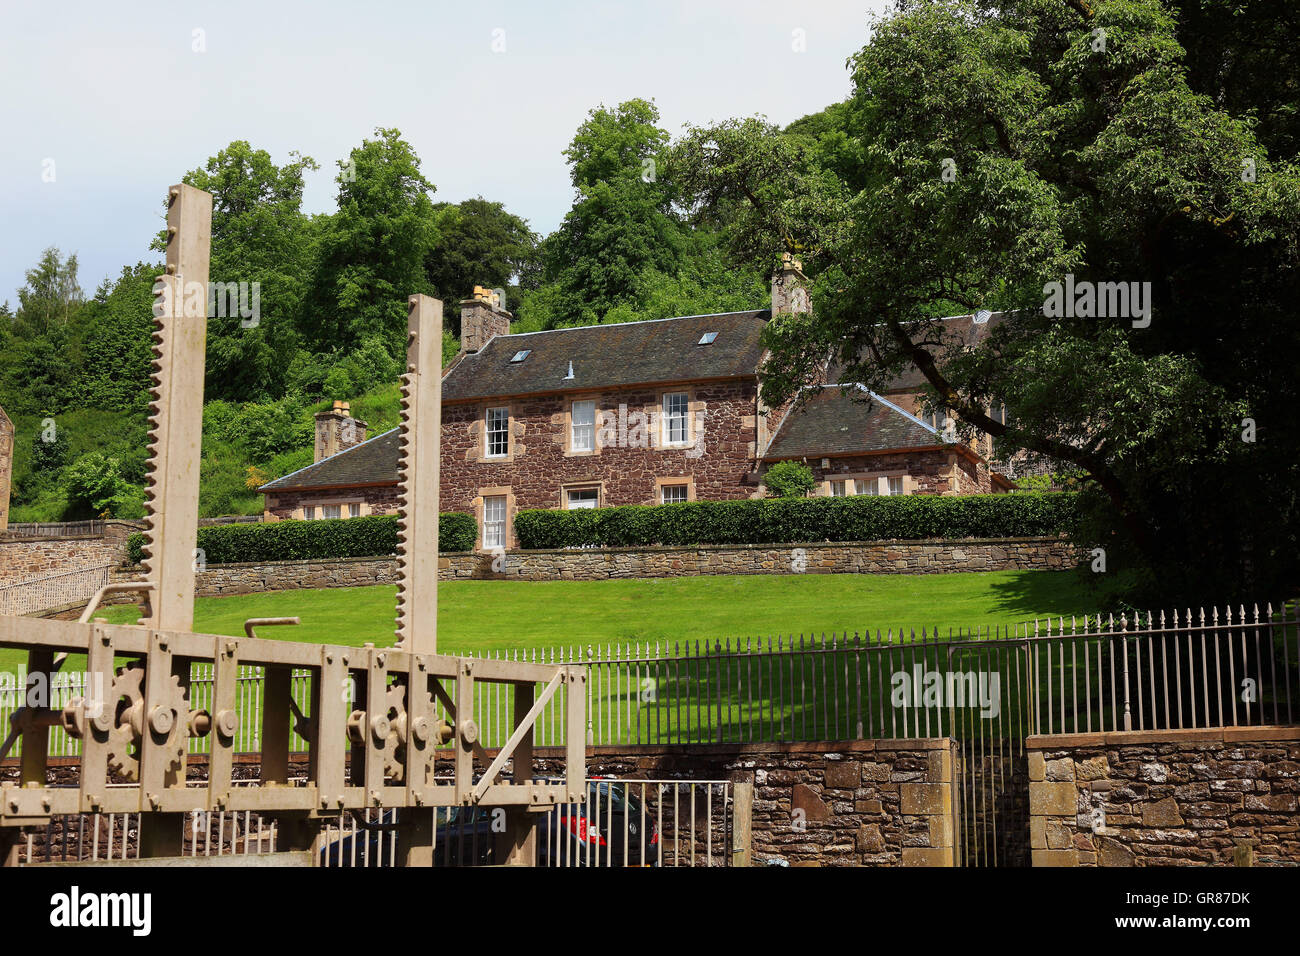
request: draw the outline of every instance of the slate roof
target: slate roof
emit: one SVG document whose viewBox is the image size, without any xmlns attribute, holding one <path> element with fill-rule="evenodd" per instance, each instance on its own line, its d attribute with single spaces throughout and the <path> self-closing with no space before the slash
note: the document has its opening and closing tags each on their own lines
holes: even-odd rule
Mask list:
<svg viewBox="0 0 1300 956">
<path fill-rule="evenodd" d="M 357 445 L 259 487 L 258 493 L 291 490 L 389 484 L 396 484 L 399 458 L 398 428 L 394 428 Z"/>
<path fill-rule="evenodd" d="M 976 323 L 972 315 L 948 317 L 939 320 L 940 339 L 947 347 L 973 347 L 983 342 L 991 330 L 1009 317 L 1012 313 L 998 312 L 992 314 L 985 323 Z M 922 389 L 927 383 L 923 374 L 914 366 L 910 364 L 886 383 L 883 390 L 886 394 L 901 391 L 913 392 Z M 839 381 L 842 366 L 833 362 L 827 373 L 827 382 Z M 935 356 L 941 362 L 943 357 L 941 349 Z"/>
<path fill-rule="evenodd" d="M 646 384 L 755 376 L 764 351 L 760 337 L 771 311 L 762 310 L 681 317 L 629 323 L 586 326 L 493 337 L 479 352 L 465 356 L 444 374 L 442 396 L 444 402 Z M 719 333 L 711 345 L 699 345 L 700 338 L 709 332 Z M 532 350 L 523 362 L 510 361 L 519 350 Z M 568 377 L 571 362 L 574 378 Z"/>
<path fill-rule="evenodd" d="M 860 391 L 857 400 L 845 394 L 843 386 L 823 385 L 803 398 L 781 423 L 764 456 L 766 460 L 810 458 L 847 454 L 861 454 L 899 449 L 934 447 L 945 443 L 941 433 L 891 402 L 857 384 L 845 386 Z M 867 394 L 872 398 L 870 404 L 861 401 Z"/>
</svg>

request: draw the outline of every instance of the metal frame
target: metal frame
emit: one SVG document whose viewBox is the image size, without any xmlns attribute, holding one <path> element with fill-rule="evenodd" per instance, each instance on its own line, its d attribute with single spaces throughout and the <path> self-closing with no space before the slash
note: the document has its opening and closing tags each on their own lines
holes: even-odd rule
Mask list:
<svg viewBox="0 0 1300 956">
<path fill-rule="evenodd" d="M 145 579 L 101 589 L 78 622 L 0 616 L 0 646 L 27 650 L 29 681 L 55 673 L 69 654 L 87 654 L 87 673 L 104 675 L 104 699 L 76 698 L 60 709 L 37 705 L 16 710 L 0 756 L 22 737 L 19 783 L 0 785 L 0 862 L 11 863 L 21 827 L 44 824 L 55 814 L 140 813 L 142 856 L 179 856 L 183 819 L 192 811 L 253 811 L 272 816 L 292 849 L 307 849 L 340 814 L 364 808 L 399 809 L 399 861 L 411 866 L 432 863 L 433 814 L 419 809 L 474 804 L 506 808 L 505 860 L 531 863 L 538 812 L 585 798 L 585 667 L 438 655 L 436 642 L 442 302 L 423 295 L 410 297 L 408 355 L 402 390 L 397 640 L 395 648 L 352 647 L 276 641 L 256 637 L 253 627 L 297 622 L 293 619 L 251 620 L 243 638 L 193 632 L 194 568 L 212 196 L 185 184 L 169 189 L 166 274 L 157 281 L 147 514 L 144 550 Z M 239 667 L 250 664 L 264 666 L 260 784 L 235 786 L 232 776 L 239 716 L 235 706 Z M 510 741 L 480 778 L 475 763 L 488 764 L 473 717 L 475 694 L 485 683 L 513 686 L 516 722 Z M 532 780 L 533 722 L 562 687 L 565 691 L 566 770 L 563 782 Z M 77 786 L 51 786 L 47 775 L 50 729 L 59 725 L 83 742 Z M 138 625 L 113 625 L 89 619 L 104 592 L 142 590 L 149 600 Z M 190 709 L 189 684 L 193 662 L 211 664 L 214 682 L 212 712 Z M 184 769 L 189 738 L 212 736 L 207 781 L 188 783 Z M 291 728 L 308 740 L 306 782 L 289 779 Z M 305 667 L 311 676 L 310 714 L 303 714 L 290 695 L 290 674 Z M 438 756 L 451 757 L 452 778 L 434 778 Z M 434 699 L 442 700 L 450 720 L 436 717 Z M 498 779 L 512 757 L 512 779 Z M 131 659 L 128 667 L 114 668 L 118 657 Z"/>
</svg>

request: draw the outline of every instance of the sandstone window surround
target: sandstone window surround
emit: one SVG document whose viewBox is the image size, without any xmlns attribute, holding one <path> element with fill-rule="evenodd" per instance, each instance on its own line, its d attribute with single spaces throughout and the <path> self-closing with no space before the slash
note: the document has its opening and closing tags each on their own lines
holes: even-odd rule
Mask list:
<svg viewBox="0 0 1300 956">
<path fill-rule="evenodd" d="M 579 398 L 568 403 L 565 410 L 564 426 L 565 444 L 564 455 L 569 456 L 590 456 L 599 454 L 601 445 L 598 435 L 598 426 L 603 418 L 597 398 Z"/>
<path fill-rule="evenodd" d="M 473 503 L 475 516 L 480 529 L 479 550 L 511 549 L 514 545 L 512 521 L 515 510 L 515 500 L 511 486 L 481 487 Z"/>
<path fill-rule="evenodd" d="M 493 463 L 512 462 L 524 450 L 517 440 L 522 433 L 522 424 L 515 412 L 515 406 L 506 402 L 480 406 L 476 423 L 472 426 L 479 431 L 475 439 L 475 460 L 480 463 Z"/>
<path fill-rule="evenodd" d="M 655 478 L 655 491 L 653 504 L 667 504 L 696 501 L 695 481 L 693 476 L 665 476 Z"/>
<path fill-rule="evenodd" d="M 820 483 L 818 494 L 822 496 L 837 497 L 860 495 L 885 496 L 893 496 L 915 494 L 917 487 L 915 479 L 903 469 L 877 472 L 867 472 L 836 474 L 825 479 Z"/>
<path fill-rule="evenodd" d="M 664 392 L 661 398 L 661 416 L 660 443 L 662 448 L 686 448 L 692 445 L 691 399 L 688 391 Z"/>
<path fill-rule="evenodd" d="M 604 483 L 598 481 L 562 484 L 560 491 L 560 509 L 565 510 L 577 510 L 603 507 L 605 501 Z"/>
<path fill-rule="evenodd" d="M 290 518 L 302 520 L 314 520 L 330 518 L 359 517 L 371 514 L 370 503 L 361 497 L 350 496 L 348 497 L 306 499 L 291 513 Z"/>
<path fill-rule="evenodd" d="M 488 458 L 504 458 L 508 456 L 509 448 L 510 415 L 508 407 L 488 407 L 485 413 L 485 439 L 484 456 Z"/>
</svg>

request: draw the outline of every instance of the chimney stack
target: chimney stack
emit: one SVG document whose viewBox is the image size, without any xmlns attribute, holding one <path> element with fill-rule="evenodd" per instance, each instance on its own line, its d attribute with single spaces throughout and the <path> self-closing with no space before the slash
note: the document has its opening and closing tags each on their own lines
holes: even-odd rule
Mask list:
<svg viewBox="0 0 1300 956">
<path fill-rule="evenodd" d="M 501 307 L 499 294 L 490 289 L 475 286 L 472 298 L 461 301 L 461 348 L 467 352 L 478 352 L 493 336 L 509 334 L 509 327 L 512 315 Z"/>
<path fill-rule="evenodd" d="M 364 442 L 367 436 L 367 423 L 350 416 L 350 403 L 336 400 L 332 409 L 317 413 L 315 417 L 315 432 L 314 461 L 318 462 Z"/>
<path fill-rule="evenodd" d="M 771 310 L 773 315 L 787 313 L 801 314 L 811 312 L 808 288 L 808 280 L 801 270 L 801 262 L 788 252 L 782 255 L 781 265 L 773 276 L 771 286 Z"/>
</svg>

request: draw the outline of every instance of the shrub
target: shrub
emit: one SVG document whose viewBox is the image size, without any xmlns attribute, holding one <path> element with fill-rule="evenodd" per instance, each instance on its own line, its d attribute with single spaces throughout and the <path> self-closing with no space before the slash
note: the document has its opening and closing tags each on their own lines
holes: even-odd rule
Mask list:
<svg viewBox="0 0 1300 956">
<path fill-rule="evenodd" d="M 802 498 L 815 487 L 816 481 L 810 468 L 804 463 L 790 460 L 779 462 L 767 470 L 763 477 L 764 484 L 771 493 L 780 498 Z"/>
<path fill-rule="evenodd" d="M 593 546 L 610 546 L 787 543 L 897 539 L 1036 536 L 1071 532 L 1075 516 L 1075 494 L 1027 494 L 1008 495 L 864 497 L 742 500 L 565 511 L 521 510 L 513 524 L 521 547 L 535 549 Z"/>
<path fill-rule="evenodd" d="M 208 563 L 231 563 L 320 558 L 375 556 L 393 554 L 397 548 L 397 515 L 381 515 L 356 518 L 208 526 L 198 529 L 197 544 Z M 473 549 L 477 539 L 477 525 L 474 516 L 462 513 L 441 513 L 439 524 L 439 550 L 444 551 L 463 551 Z M 128 541 L 128 557 L 134 563 L 140 563 L 144 536 L 135 533 Z"/>
</svg>

